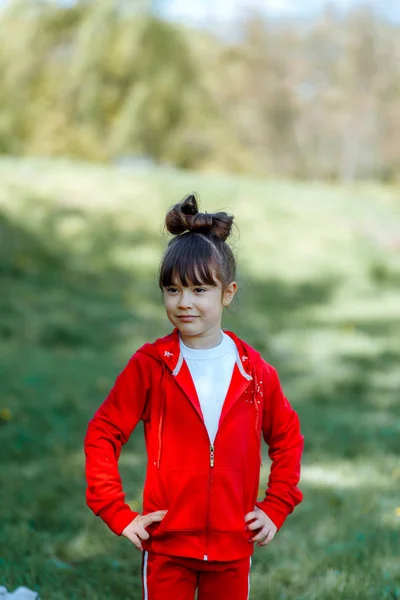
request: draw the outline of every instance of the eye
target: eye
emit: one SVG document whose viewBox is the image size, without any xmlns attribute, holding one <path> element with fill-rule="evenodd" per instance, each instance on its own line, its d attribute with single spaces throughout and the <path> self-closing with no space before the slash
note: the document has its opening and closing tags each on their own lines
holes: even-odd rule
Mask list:
<svg viewBox="0 0 400 600">
<path fill-rule="evenodd" d="M 207 289 L 203 287 L 198 287 L 193 290 L 197 293 L 202 293 L 207 291 Z"/>
<path fill-rule="evenodd" d="M 168 294 L 173 294 L 179 291 L 178 290 L 176 287 L 170 286 L 165 288 L 165 292 L 170 293 Z"/>
</svg>

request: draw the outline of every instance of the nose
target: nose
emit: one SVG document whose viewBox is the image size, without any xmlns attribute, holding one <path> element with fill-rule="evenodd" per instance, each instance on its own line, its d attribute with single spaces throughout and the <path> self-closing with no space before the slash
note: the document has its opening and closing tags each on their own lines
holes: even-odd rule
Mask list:
<svg viewBox="0 0 400 600">
<path fill-rule="evenodd" d="M 190 292 L 185 290 L 180 294 L 179 303 L 178 305 L 181 310 L 184 310 L 192 308 L 192 300 Z"/>
</svg>

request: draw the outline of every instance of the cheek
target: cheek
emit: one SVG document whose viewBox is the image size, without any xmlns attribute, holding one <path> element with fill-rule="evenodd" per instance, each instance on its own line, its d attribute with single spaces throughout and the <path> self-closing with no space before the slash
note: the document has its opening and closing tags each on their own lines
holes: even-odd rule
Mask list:
<svg viewBox="0 0 400 600">
<path fill-rule="evenodd" d="M 164 297 L 163 301 L 164 307 L 167 312 L 170 312 L 172 309 L 173 311 L 173 303 L 174 305 L 172 298 L 168 297 Z"/>
<path fill-rule="evenodd" d="M 223 307 L 222 306 L 219 298 L 215 298 L 212 302 L 209 303 L 208 308 L 208 313 L 214 317 L 217 317 L 221 315 Z"/>
</svg>

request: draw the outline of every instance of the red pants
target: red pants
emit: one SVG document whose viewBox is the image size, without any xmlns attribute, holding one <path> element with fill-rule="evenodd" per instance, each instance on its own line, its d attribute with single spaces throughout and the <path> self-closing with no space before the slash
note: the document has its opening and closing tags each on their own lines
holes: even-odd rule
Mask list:
<svg viewBox="0 0 400 600">
<path fill-rule="evenodd" d="M 250 571 L 251 559 L 249 558 L 228 562 L 208 562 L 195 559 L 160 555 L 143 551 L 142 570 L 143 592 L 142 600 L 194 600 L 196 588 L 198 592 L 197 600 L 219 600 L 223 599 L 236 600 L 248 600 L 250 587 Z"/>
</svg>

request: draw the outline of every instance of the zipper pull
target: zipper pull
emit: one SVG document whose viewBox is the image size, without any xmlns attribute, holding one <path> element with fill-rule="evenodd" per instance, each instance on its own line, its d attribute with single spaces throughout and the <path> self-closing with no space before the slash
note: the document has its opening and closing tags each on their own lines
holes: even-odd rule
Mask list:
<svg viewBox="0 0 400 600">
<path fill-rule="evenodd" d="M 214 445 L 210 445 L 210 466 L 213 467 L 214 467 Z"/>
</svg>

